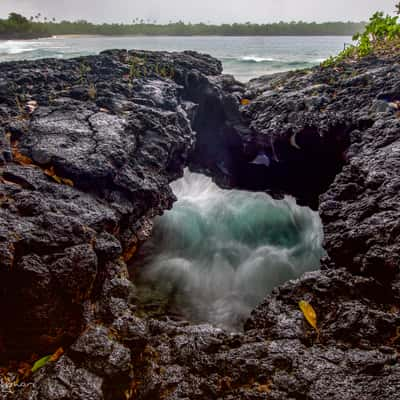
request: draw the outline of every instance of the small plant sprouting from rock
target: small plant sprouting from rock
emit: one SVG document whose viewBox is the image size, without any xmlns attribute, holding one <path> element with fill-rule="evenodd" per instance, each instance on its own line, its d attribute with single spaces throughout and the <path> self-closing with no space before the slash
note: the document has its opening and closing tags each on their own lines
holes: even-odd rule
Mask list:
<svg viewBox="0 0 400 400">
<path fill-rule="evenodd" d="M 172 66 L 166 65 L 162 65 L 156 64 L 155 69 L 155 74 L 160 77 L 165 78 L 173 79 L 175 74 L 174 68 Z"/>
<path fill-rule="evenodd" d="M 157 63 L 153 65 L 147 62 L 146 58 L 136 57 L 138 56 L 133 56 L 128 60 L 129 68 L 129 74 L 126 76 L 131 84 L 134 79 L 145 78 L 151 75 L 155 75 L 157 77 L 172 79 L 174 78 L 175 72 L 173 66 L 162 64 Z"/>
<path fill-rule="evenodd" d="M 82 85 L 88 82 L 87 75 L 91 70 L 91 67 L 89 66 L 84 62 L 82 62 L 79 66 L 79 76 L 80 74 L 79 81 L 81 85 Z"/>
<path fill-rule="evenodd" d="M 145 59 L 144 59 L 137 57 L 131 57 L 129 60 L 129 68 L 130 66 L 129 73 L 129 81 L 131 82 L 135 79 L 137 79 L 141 77 L 141 76 L 145 77 L 147 72 L 146 66 Z"/>
<path fill-rule="evenodd" d="M 26 113 L 23 106 L 22 105 L 20 98 L 17 94 L 15 97 L 15 102 L 19 113 L 19 117 L 21 118 L 25 118 L 26 117 Z"/>
<path fill-rule="evenodd" d="M 48 94 L 48 104 L 51 105 L 52 105 L 57 97 L 57 93 L 53 90 L 51 90 Z"/>
<path fill-rule="evenodd" d="M 96 87 L 94 83 L 89 81 L 88 77 L 88 73 L 91 71 L 91 67 L 84 62 L 81 62 L 79 66 L 79 84 L 83 86 L 84 85 L 88 85 L 87 93 L 89 98 L 93 101 L 97 96 L 97 91 Z"/>
</svg>

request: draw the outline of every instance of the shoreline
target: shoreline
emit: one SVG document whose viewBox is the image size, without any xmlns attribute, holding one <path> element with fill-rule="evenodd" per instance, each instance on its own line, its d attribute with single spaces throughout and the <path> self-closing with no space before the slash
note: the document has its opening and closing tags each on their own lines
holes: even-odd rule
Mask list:
<svg viewBox="0 0 400 400">
<path fill-rule="evenodd" d="M 232 35 L 222 35 L 206 34 L 202 35 L 174 34 L 166 34 L 162 35 L 156 34 L 108 34 L 64 34 L 58 35 L 45 34 L 41 35 L 23 35 L 19 36 L 11 35 L 0 35 L 0 41 L 17 40 L 53 39 L 85 38 L 90 37 L 113 37 L 117 38 L 132 37 L 154 37 L 152 38 L 161 37 L 185 37 L 183 38 L 191 37 L 195 38 L 200 37 L 212 37 L 216 38 L 221 37 L 241 38 L 248 37 L 347 37 L 352 36 L 347 34 L 328 34 L 310 35 L 306 34 L 264 35 L 242 35 L 238 34 Z"/>
<path fill-rule="evenodd" d="M 37 39 L 48 38 L 52 37 L 52 36 L 46 33 L 47 34 L 38 35 L 40 34 L 24 34 L 26 33 L 18 35 L 10 34 L 1 34 L 0 37 L 0 41 L 5 40 L 3 41 L 16 40 L 32 40 Z"/>
</svg>

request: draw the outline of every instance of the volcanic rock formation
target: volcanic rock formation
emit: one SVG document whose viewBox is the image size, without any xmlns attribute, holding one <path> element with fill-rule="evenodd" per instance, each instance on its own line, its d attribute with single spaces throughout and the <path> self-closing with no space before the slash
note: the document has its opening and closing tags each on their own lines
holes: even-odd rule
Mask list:
<svg viewBox="0 0 400 400">
<path fill-rule="evenodd" d="M 12 369 L 0 375 L 0 398 L 37 400 L 200 399 L 397 399 L 400 392 L 400 273 L 400 118 L 399 56 L 370 57 L 356 63 L 262 77 L 245 85 L 222 73 L 220 61 L 193 52 L 169 53 L 115 50 L 85 58 L 0 64 L 0 308 L 2 319 L 0 330 L 1 363 L 29 359 L 32 353 L 50 354 L 62 346 L 66 353 L 56 362 L 49 362 L 23 384 L 15 385 Z M 129 279 L 126 263 L 134 260 L 136 248 L 150 235 L 152 218 L 172 206 L 175 199 L 168 184 L 182 175 L 185 167 L 208 174 L 222 187 L 267 191 L 275 196 L 291 193 L 301 203 L 319 209 L 324 225 L 327 256 L 320 270 L 276 289 L 252 314 L 241 333 L 229 333 L 211 326 L 139 317 L 136 312 L 137 291 Z M 308 300 L 317 311 L 319 334 L 306 324 L 297 304 L 300 300 Z"/>
</svg>

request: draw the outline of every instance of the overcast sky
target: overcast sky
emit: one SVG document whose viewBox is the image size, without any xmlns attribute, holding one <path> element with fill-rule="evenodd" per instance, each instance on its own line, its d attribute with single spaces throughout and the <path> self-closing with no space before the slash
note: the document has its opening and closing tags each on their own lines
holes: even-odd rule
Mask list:
<svg viewBox="0 0 400 400">
<path fill-rule="evenodd" d="M 380 10 L 392 13 L 397 0 L 249 0 L 0 0 L 0 16 L 5 17 L 9 12 L 14 11 L 30 16 L 40 12 L 45 17 L 70 20 L 81 19 L 97 22 L 129 22 L 136 17 L 164 22 L 183 20 L 187 22 L 211 22 L 215 23 L 248 22 L 273 22 L 282 20 L 287 21 L 295 20 L 314 21 L 352 20 L 356 21 L 365 20 L 376 10 Z"/>
</svg>

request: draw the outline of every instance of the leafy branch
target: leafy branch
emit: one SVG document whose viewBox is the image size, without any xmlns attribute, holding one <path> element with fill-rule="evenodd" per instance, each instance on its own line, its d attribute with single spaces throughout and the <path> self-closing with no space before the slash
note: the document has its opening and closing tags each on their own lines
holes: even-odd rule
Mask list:
<svg viewBox="0 0 400 400">
<path fill-rule="evenodd" d="M 357 43 L 348 47 L 335 57 L 331 57 L 321 64 L 322 67 L 329 67 L 335 65 L 344 60 L 350 58 L 359 58 L 364 57 L 370 54 L 374 51 L 400 38 L 400 25 L 398 22 L 398 16 L 394 16 L 386 15 L 382 12 L 376 12 L 370 19 L 363 33 L 358 33 L 353 36 L 353 40 Z M 396 5 L 397 14 L 400 14 L 400 3 Z"/>
</svg>

